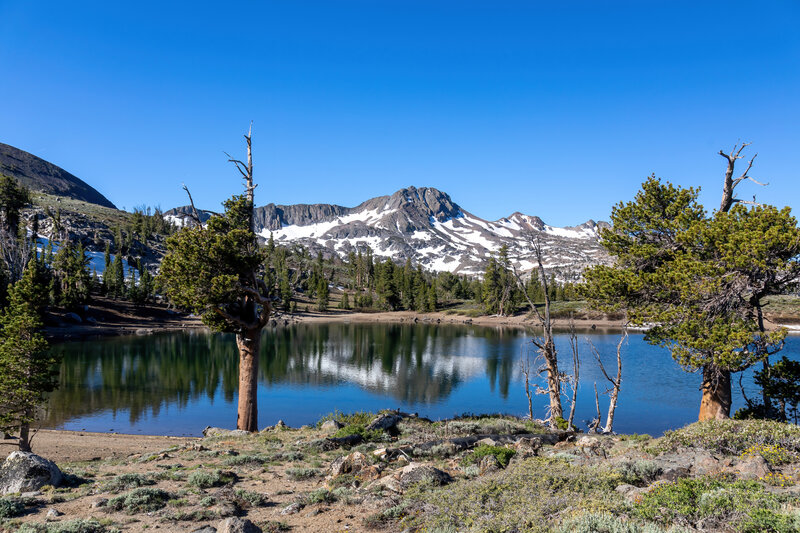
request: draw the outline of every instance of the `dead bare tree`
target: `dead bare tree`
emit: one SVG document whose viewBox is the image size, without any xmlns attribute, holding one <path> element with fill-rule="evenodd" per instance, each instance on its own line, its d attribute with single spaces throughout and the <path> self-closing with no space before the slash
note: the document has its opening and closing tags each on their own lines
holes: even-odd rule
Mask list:
<svg viewBox="0 0 800 533">
<path fill-rule="evenodd" d="M 544 294 L 544 314 L 540 313 L 538 309 L 525 290 L 523 280 L 512 263 L 512 272 L 525 297 L 542 328 L 542 336 L 531 339 L 531 342 L 537 349 L 543 364 L 539 367 L 538 374 L 545 374 L 546 387 L 537 387 L 537 394 L 549 394 L 549 414 L 548 418 L 550 427 L 556 427 L 556 419 L 563 418 L 563 410 L 561 402 L 561 384 L 564 378 L 559 372 L 557 354 L 553 337 L 550 299 L 548 293 L 548 286 L 543 265 L 541 244 L 539 239 L 530 234 L 525 236 L 534 252 L 538 266 L 539 278 Z"/>
<path fill-rule="evenodd" d="M 529 413 L 529 419 L 533 421 L 533 413 L 532 396 L 530 378 L 531 363 L 529 355 L 526 353 L 524 358 L 521 358 L 521 371 L 524 377 L 524 381 L 525 391 L 528 401 Z"/>
<path fill-rule="evenodd" d="M 608 413 L 605 426 L 603 430 L 604 433 L 612 433 L 615 411 L 618 401 L 619 393 L 621 388 L 622 366 L 621 349 L 628 335 L 627 328 L 625 328 L 616 348 L 617 374 L 613 379 L 606 371 L 599 352 L 590 340 L 586 339 L 595 358 L 604 376 L 610 383 L 611 387 L 604 392 L 610 396 Z"/>
<path fill-rule="evenodd" d="M 602 416 L 599 403 L 599 397 L 597 388 L 597 384 L 595 381 L 594 385 L 595 399 L 597 415 L 596 419 L 590 424 L 590 431 L 597 433 L 601 424 Z"/>
<path fill-rule="evenodd" d="M 718 153 L 728 161 L 723 186 L 723 193 L 720 208 L 720 212 L 727 212 L 734 203 L 742 203 L 752 205 L 759 205 L 754 201 L 747 201 L 734 198 L 734 190 L 743 180 L 748 180 L 762 186 L 768 185 L 765 183 L 761 183 L 748 175 L 758 154 L 757 153 L 751 158 L 745 171 L 737 178 L 733 178 L 736 160 L 743 159 L 742 151 L 752 143 L 742 143 L 741 145 L 735 144 L 730 153 L 726 154 L 722 149 Z"/>
<path fill-rule="evenodd" d="M 575 327 L 574 321 L 570 315 L 569 330 L 569 342 L 573 360 L 573 372 L 571 375 L 565 374 L 565 382 L 572 392 L 570 403 L 570 409 L 569 416 L 567 420 L 567 428 L 570 429 L 573 427 L 579 381 L 580 363 L 578 345 L 577 335 Z"/>
</svg>

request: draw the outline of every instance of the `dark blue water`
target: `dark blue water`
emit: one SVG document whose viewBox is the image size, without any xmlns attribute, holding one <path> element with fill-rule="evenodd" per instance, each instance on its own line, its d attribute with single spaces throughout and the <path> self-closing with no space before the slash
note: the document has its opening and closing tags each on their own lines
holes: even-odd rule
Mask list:
<svg viewBox="0 0 800 533">
<path fill-rule="evenodd" d="M 335 410 L 345 412 L 397 408 L 437 419 L 467 413 L 506 413 L 525 416 L 528 408 L 519 361 L 527 355 L 536 356 L 530 341 L 533 333 L 521 330 L 426 324 L 305 324 L 265 333 L 260 361 L 259 426 L 272 425 L 280 419 L 293 426 L 315 423 L 322 416 Z M 122 337 L 60 344 L 55 347 L 64 354 L 59 389 L 50 396 L 45 426 L 74 430 L 173 435 L 198 435 L 205 426 L 236 427 L 237 354 L 232 336 L 192 332 L 138 337 Z M 616 432 L 660 434 L 696 420 L 700 399 L 700 374 L 684 372 L 671 358 L 667 350 L 647 345 L 641 335 L 631 335 L 623 348 L 623 382 L 614 425 Z M 581 365 L 576 424 L 582 427 L 595 415 L 594 382 L 600 392 L 601 408 L 605 417 L 609 397 L 602 394 L 609 386 L 587 346 L 588 337 L 600 352 L 610 375 L 616 374 L 616 349 L 619 333 L 579 333 Z M 571 371 L 571 356 L 565 335 L 556 337 L 563 370 Z M 800 337 L 789 337 L 783 354 L 793 358 L 800 356 Z M 534 396 L 534 416 L 545 417 L 546 395 Z M 756 397 L 751 371 L 742 379 L 748 396 Z M 734 384 L 734 410 L 744 404 L 735 375 Z"/>
</svg>

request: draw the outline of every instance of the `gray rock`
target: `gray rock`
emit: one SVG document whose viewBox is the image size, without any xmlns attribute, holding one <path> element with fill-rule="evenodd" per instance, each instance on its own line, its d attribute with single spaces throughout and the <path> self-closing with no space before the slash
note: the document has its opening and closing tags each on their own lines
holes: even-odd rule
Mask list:
<svg viewBox="0 0 800 533">
<path fill-rule="evenodd" d="M 334 432 L 343 427 L 341 423 L 335 420 L 328 420 L 321 425 L 321 430 L 328 432 Z"/>
<path fill-rule="evenodd" d="M 229 502 L 222 502 L 218 507 L 217 511 L 218 511 L 220 517 L 232 517 L 238 514 L 239 510 L 237 506 L 233 503 Z"/>
<path fill-rule="evenodd" d="M 54 508 L 49 508 L 46 514 L 46 518 L 55 518 L 59 517 L 63 515 L 64 514 Z"/>
<path fill-rule="evenodd" d="M 94 501 L 93 501 L 90 507 L 94 509 L 101 508 L 106 506 L 109 500 L 106 498 L 100 498 Z"/>
<path fill-rule="evenodd" d="M 209 426 L 203 430 L 203 434 L 205 437 L 228 436 L 246 436 L 251 434 L 246 431 L 237 429 L 235 430 L 231 430 Z"/>
<path fill-rule="evenodd" d="M 493 455 L 485 455 L 481 460 L 479 464 L 479 469 L 480 475 L 484 475 L 501 470 L 501 466 L 497 458 Z"/>
<path fill-rule="evenodd" d="M 282 515 L 291 515 L 299 513 L 302 508 L 303 508 L 302 504 L 295 502 L 283 508 L 280 513 Z"/>
<path fill-rule="evenodd" d="M 42 495 L 42 492 L 37 490 L 38 491 L 34 491 L 24 492 L 20 494 L 21 498 L 35 498 Z"/>
<path fill-rule="evenodd" d="M 232 517 L 224 520 L 220 523 L 217 529 L 218 533 L 261 533 L 262 529 L 257 526 L 252 522 L 246 519 Z"/>
<path fill-rule="evenodd" d="M 616 487 L 615 490 L 617 492 L 624 495 L 629 493 L 637 489 L 638 488 L 634 486 L 629 484 L 621 484 Z"/>
<path fill-rule="evenodd" d="M 400 482 L 401 486 L 404 490 L 414 484 L 422 482 L 430 482 L 435 485 L 441 486 L 452 482 L 452 477 L 446 472 L 430 466 L 412 462 L 403 468 L 400 477 Z"/>
<path fill-rule="evenodd" d="M 0 494 L 35 491 L 46 485 L 57 487 L 63 482 L 63 474 L 54 463 L 30 452 L 15 451 L 8 456 L 0 469 Z"/>
<path fill-rule="evenodd" d="M 389 413 L 387 414 L 382 414 L 371 421 L 369 425 L 365 426 L 367 431 L 379 430 L 388 431 L 394 429 L 399 422 L 402 421 L 402 417 L 393 413 Z"/>
<path fill-rule="evenodd" d="M 191 532 L 189 533 L 217 533 L 217 529 L 215 527 L 208 525 L 207 525 L 191 530 Z"/>
<path fill-rule="evenodd" d="M 65 313 L 64 318 L 71 322 L 75 323 L 76 324 L 81 324 L 83 321 L 79 315 L 73 312 L 67 312 L 69 313 Z"/>
<path fill-rule="evenodd" d="M 761 455 L 756 455 L 739 461 L 732 467 L 740 479 L 749 480 L 759 479 L 774 471 L 772 469 L 766 461 Z"/>
</svg>

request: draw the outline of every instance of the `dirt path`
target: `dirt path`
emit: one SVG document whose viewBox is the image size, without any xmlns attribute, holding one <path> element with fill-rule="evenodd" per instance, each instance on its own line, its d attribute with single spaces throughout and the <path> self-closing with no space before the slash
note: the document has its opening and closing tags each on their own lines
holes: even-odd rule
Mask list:
<svg viewBox="0 0 800 533">
<path fill-rule="evenodd" d="M 199 439 L 188 437 L 175 437 L 83 432 L 42 429 L 35 433 L 32 442 L 32 451 L 57 463 L 66 462 L 86 461 L 116 458 L 124 458 L 134 454 L 154 453 L 176 445 L 182 445 Z M 0 440 L 0 455 L 4 456 L 16 449 L 16 440 Z"/>
</svg>

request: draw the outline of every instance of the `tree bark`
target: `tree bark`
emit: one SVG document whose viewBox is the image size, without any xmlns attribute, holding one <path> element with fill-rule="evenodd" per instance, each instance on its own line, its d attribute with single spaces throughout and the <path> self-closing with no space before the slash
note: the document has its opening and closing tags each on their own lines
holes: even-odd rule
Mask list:
<svg viewBox="0 0 800 533">
<path fill-rule="evenodd" d="M 253 432 L 258 431 L 257 394 L 257 384 L 261 338 L 261 327 L 237 334 L 236 339 L 239 355 L 239 381 L 238 396 L 237 429 Z"/>
<path fill-rule="evenodd" d="M 732 398 L 731 387 L 731 373 L 714 365 L 710 364 L 703 367 L 703 373 L 702 396 L 699 417 L 699 421 L 726 419 L 730 417 L 730 411 Z"/>
</svg>

